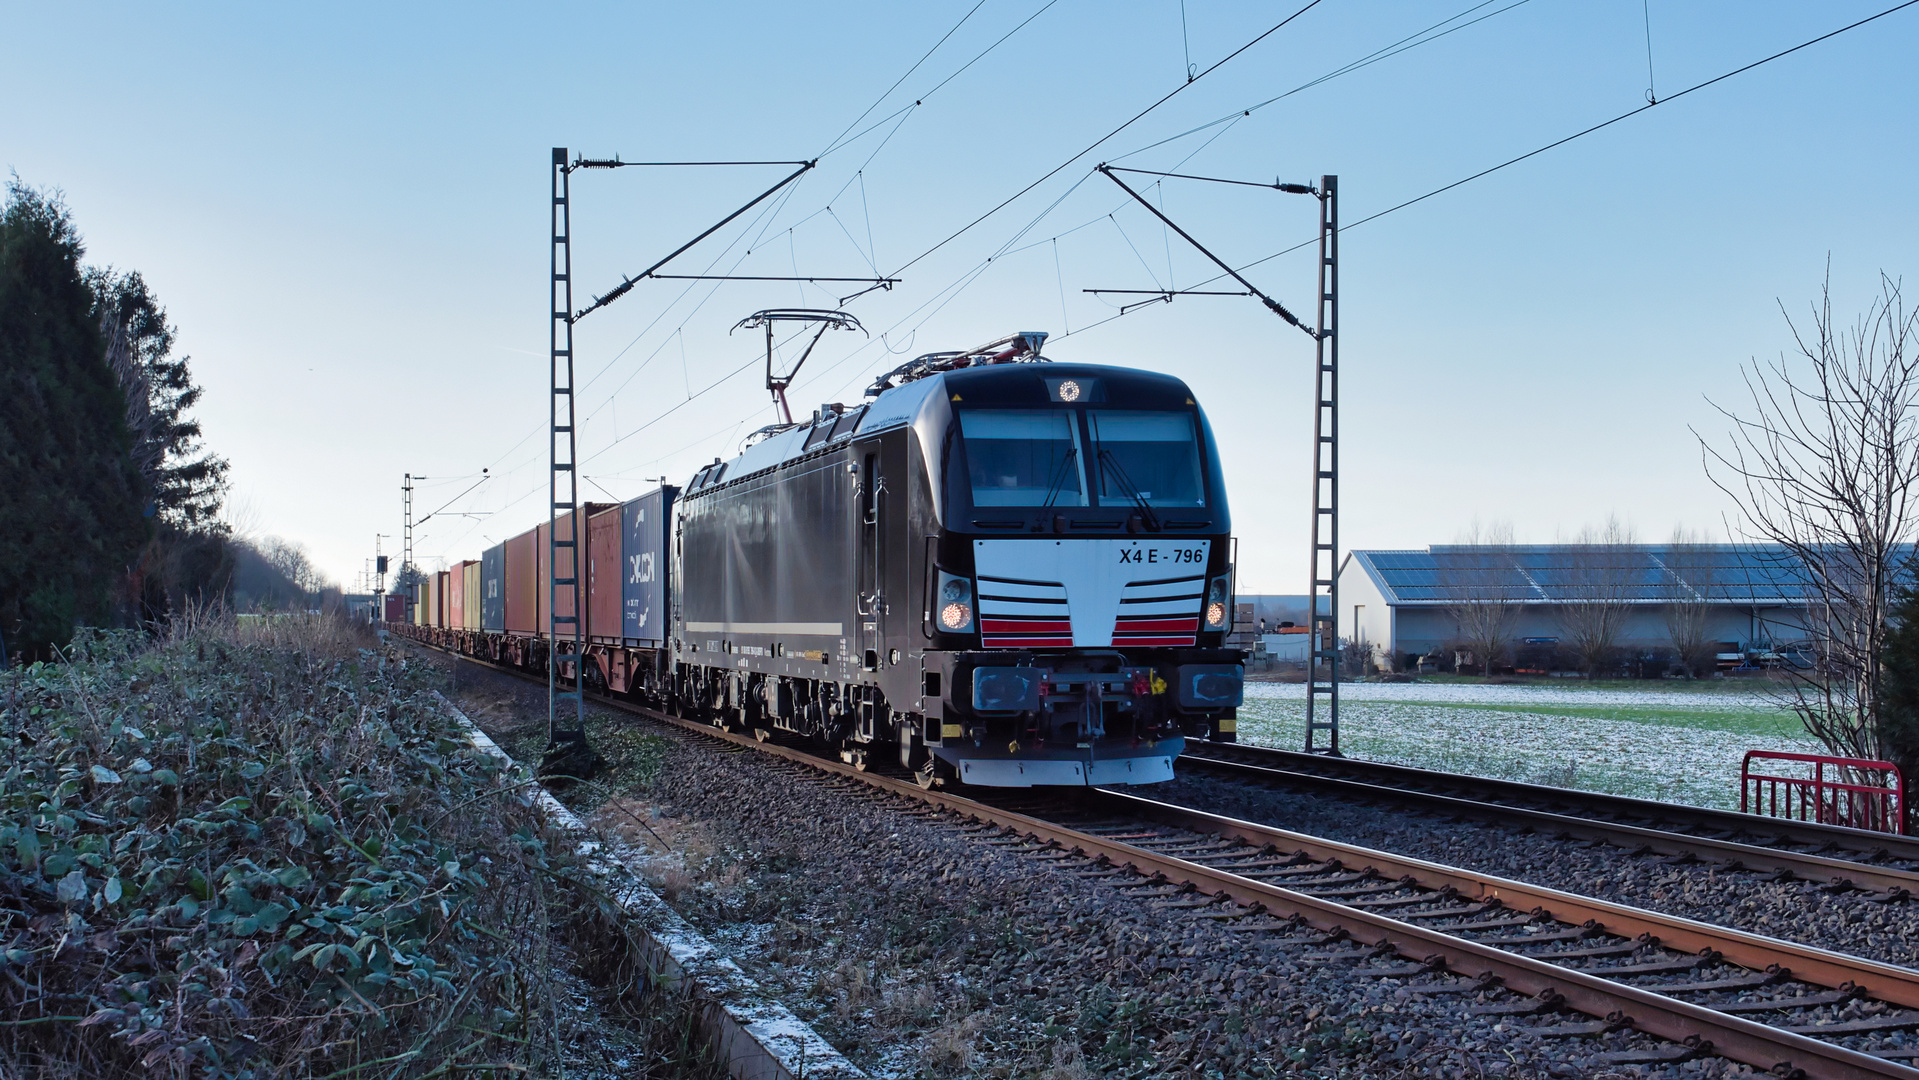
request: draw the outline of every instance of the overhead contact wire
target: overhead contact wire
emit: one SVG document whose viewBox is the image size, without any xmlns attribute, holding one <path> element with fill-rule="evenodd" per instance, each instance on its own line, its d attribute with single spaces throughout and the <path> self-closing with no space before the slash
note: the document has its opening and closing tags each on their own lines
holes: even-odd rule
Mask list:
<svg viewBox="0 0 1919 1080">
<path fill-rule="evenodd" d="M 1342 233 L 1397 212 L 1522 162 L 1670 102 L 1803 50 L 1832 38 L 1919 4 L 1919 0 L 1905 1 L 1867 17 L 1696 84 L 1657 101 L 1636 107 L 1611 118 L 1480 171 L 1339 227 Z M 1241 272 L 1319 242 L 1316 237 L 1236 267 Z M 1196 289 L 1223 279 L 1229 274 L 1221 274 L 1197 283 L 1189 288 Z"/>
<path fill-rule="evenodd" d="M 1181 92 L 1253 47 L 1319 4 L 1323 0 L 1310 0 L 1304 6 L 1145 108 L 1112 130 L 997 205 L 902 265 L 887 276 L 896 276 L 942 248 L 1071 165 L 1155 110 Z"/>
</svg>

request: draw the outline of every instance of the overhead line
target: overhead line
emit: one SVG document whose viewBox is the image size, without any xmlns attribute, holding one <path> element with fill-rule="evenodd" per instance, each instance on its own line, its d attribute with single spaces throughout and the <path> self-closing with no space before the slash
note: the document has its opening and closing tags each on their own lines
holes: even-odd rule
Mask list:
<svg viewBox="0 0 1919 1080">
<path fill-rule="evenodd" d="M 490 475 L 482 475 L 480 479 L 442 506 L 414 523 L 415 530 L 436 515 L 444 511 L 449 507 L 485 482 L 490 479 Z"/>
<path fill-rule="evenodd" d="M 886 100 L 902 83 L 916 71 L 984 5 L 985 0 L 978 0 L 971 9 L 892 85 L 877 98 L 836 137 L 825 151 L 820 152 L 822 157 L 836 149 L 851 131 Z"/>
<path fill-rule="evenodd" d="M 993 51 L 1021 29 L 1023 28 L 1045 11 L 1055 4 L 1058 0 L 1050 0 L 1045 5 L 1017 25 L 1010 31 L 1003 35 L 986 48 L 976 55 L 960 68 L 948 76 L 930 90 L 922 94 L 919 99 L 914 102 L 914 105 L 903 109 L 884 120 L 880 121 L 875 127 L 883 125 L 897 116 L 900 120 L 900 125 L 896 125 L 893 132 L 889 133 L 887 136 L 862 165 L 862 169 L 876 157 L 879 152 L 891 139 L 893 134 L 897 133 L 898 126 L 903 125 L 905 118 L 902 114 L 907 113 L 919 105 L 927 98 L 952 81 L 954 78 Z M 878 98 L 858 117 L 847 128 L 826 150 L 822 151 L 816 161 L 837 149 L 846 144 L 845 139 L 846 131 L 850 131 L 862 120 L 881 104 L 890 93 L 925 62 L 938 48 L 938 47 L 963 25 L 980 6 L 983 6 L 984 0 L 980 0 L 969 12 L 930 49 L 922 57 L 920 61 L 915 63 L 897 82 Z M 771 209 L 773 216 L 776 217 L 783 210 L 786 203 L 797 188 L 788 188 L 786 193 L 778 203 L 774 205 Z M 666 315 L 663 311 L 661 316 L 656 318 L 639 336 L 642 336 L 656 324 Z M 615 361 L 635 344 L 637 344 L 637 338 L 613 358 Z M 749 247 L 748 255 L 751 253 L 751 247 L 756 247 L 761 239 L 764 235 L 764 230 L 762 230 L 761 236 L 755 238 L 753 242 Z M 606 369 L 611 367 L 612 361 L 609 361 L 607 368 L 603 368 L 601 372 L 597 374 L 589 381 L 589 385 L 598 379 L 600 374 L 604 374 Z M 866 132 L 861 132 L 859 136 L 855 136 L 855 141 L 859 138 L 863 137 Z M 696 312 L 699 307 L 704 305 L 704 300 L 694 308 Z M 652 274 L 656 278 L 666 277 L 667 275 Z M 676 299 L 673 303 L 677 303 L 679 299 L 683 299 L 686 294 L 682 293 L 681 297 Z M 830 200 L 826 209 L 830 214 L 831 204 Z M 844 185 L 840 193 L 836 193 L 834 197 L 836 200 L 839 194 L 845 190 Z M 717 263 L 719 259 L 724 257 L 724 253 L 713 261 Z M 680 326 L 680 330 L 684 330 L 685 322 L 683 321 Z M 622 286 L 630 288 L 630 284 Z M 850 180 L 846 186 L 850 186 L 851 182 Z M 813 215 L 808 217 L 817 216 L 817 212 Z M 734 265 L 738 266 L 738 260 Z M 640 277 L 644 277 L 648 275 L 640 275 Z M 692 314 L 689 313 L 689 320 Z M 732 245 L 728 245 L 730 250 Z M 709 293 L 709 298 L 713 294 Z M 636 277 L 634 281 L 639 280 Z M 749 224 L 749 231 L 751 227 Z"/>
<path fill-rule="evenodd" d="M 627 162 L 617 159 L 587 159 L 582 156 L 577 158 L 571 168 L 674 167 L 794 165 L 802 165 L 808 162 L 795 160 L 767 161 L 677 161 L 655 162 Z"/>
<path fill-rule="evenodd" d="M 1509 167 L 1697 91 L 1739 75 L 1900 11 L 1919 4 L 1919 0 L 1906 0 L 1875 14 L 1701 82 L 1652 103 L 1639 106 L 1614 117 L 1483 170 L 1357 220 L 1340 228 L 1342 233 L 1419 203 Z M 1243 271 L 1317 243 L 1316 237 L 1237 267 L 1237 271 Z M 1195 284 L 1194 289 L 1220 280 L 1230 275 L 1221 274 Z"/>
<path fill-rule="evenodd" d="M 1634 116 L 1794 53 L 1919 3 L 1919 0 L 1906 1 L 1860 20 L 1694 85 L 1668 96 L 1635 108 L 1603 122 L 1477 173 L 1356 221 L 1341 228 L 1342 232 L 1374 220 L 1518 163 Z"/>
<path fill-rule="evenodd" d="M 1433 31 L 1489 5 L 1497 0 L 1483 0 L 1473 6 L 1309 81 L 1258 103 L 1234 111 L 1227 115 L 1120 155 L 1108 160 L 1119 161 L 1230 121 L 1236 121 L 1288 97 L 1321 84 L 1437 40 L 1524 5 L 1530 0 L 1519 0 L 1470 21 L 1434 34 Z"/>
<path fill-rule="evenodd" d="M 1224 178 L 1148 170 L 1108 165 L 1110 171 L 1127 172 L 1161 177 L 1187 179 L 1208 182 L 1282 190 L 1287 190 L 1287 186 L 1278 181 L 1271 183 L 1239 180 Z M 1296 185 L 1292 187 L 1305 188 L 1305 185 Z M 1306 189 L 1295 193 L 1307 193 Z"/>
<path fill-rule="evenodd" d="M 1158 108 L 1173 97 L 1318 5 L 1323 0 L 1310 0 L 1305 5 L 1275 25 L 1168 93 L 1115 128 L 997 205 L 893 271 L 890 276 L 897 275 L 939 250 L 1072 164 Z"/>
</svg>

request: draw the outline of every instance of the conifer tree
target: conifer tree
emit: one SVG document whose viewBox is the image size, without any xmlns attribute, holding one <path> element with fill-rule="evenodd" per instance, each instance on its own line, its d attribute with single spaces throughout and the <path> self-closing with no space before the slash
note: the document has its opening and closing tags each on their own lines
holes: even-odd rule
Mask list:
<svg viewBox="0 0 1919 1080">
<path fill-rule="evenodd" d="M 9 184 L 0 220 L 0 478 L 0 630 L 14 655 L 37 656 L 68 642 L 76 624 L 114 625 L 125 620 L 127 576 L 149 534 L 140 471 L 132 457 L 124 396 L 108 364 L 82 262 L 84 247 L 60 195 L 28 188 L 15 177 Z"/>
<path fill-rule="evenodd" d="M 103 338 L 106 359 L 124 394 L 132 455 L 155 516 L 162 525 L 186 532 L 216 530 L 228 464 L 202 446 L 200 424 L 186 414 L 200 399 L 201 389 L 193 383 L 188 367 L 190 357 L 172 355 L 176 331 L 139 273 L 97 268 L 86 271 L 86 281 L 93 295 L 93 312 Z"/>
</svg>

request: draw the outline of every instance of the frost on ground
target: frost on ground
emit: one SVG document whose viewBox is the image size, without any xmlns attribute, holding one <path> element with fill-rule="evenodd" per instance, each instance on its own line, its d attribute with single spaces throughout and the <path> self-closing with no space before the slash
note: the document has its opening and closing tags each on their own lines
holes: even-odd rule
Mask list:
<svg viewBox="0 0 1919 1080">
<path fill-rule="evenodd" d="M 1761 691 L 1684 692 L 1549 686 L 1403 683 L 1353 683 L 1340 685 L 1341 750 L 1349 755 L 1376 761 L 1724 809 L 1738 809 L 1740 765 L 1746 750 L 1822 752 L 1816 740 L 1792 732 L 1793 723 L 1771 696 Z M 1304 685 L 1250 683 L 1237 725 L 1240 741 L 1289 749 L 1303 745 Z"/>
</svg>

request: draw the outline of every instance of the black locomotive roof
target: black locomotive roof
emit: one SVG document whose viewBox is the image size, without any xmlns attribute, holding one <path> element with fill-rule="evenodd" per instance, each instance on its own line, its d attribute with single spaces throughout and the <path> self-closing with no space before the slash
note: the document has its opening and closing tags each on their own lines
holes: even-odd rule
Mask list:
<svg viewBox="0 0 1919 1080">
<path fill-rule="evenodd" d="M 744 478 L 821 451 L 852 438 L 915 422 L 930 408 L 941 408 L 948 402 L 1006 407 L 1055 405 L 1047 384 L 1063 378 L 1099 379 L 1103 405 L 1145 408 L 1185 407 L 1194 403 L 1186 383 L 1171 375 L 1113 366 L 1074 363 L 1016 362 L 939 372 L 884 391 L 864 405 L 823 407 L 810 423 L 801 423 L 762 440 L 728 462 L 712 464 L 698 471 L 686 486 L 683 498 L 717 485 Z"/>
<path fill-rule="evenodd" d="M 1102 387 L 1103 404 L 1125 407 L 1178 407 L 1193 404 L 1190 392 L 1182 380 L 1162 373 L 1113 366 L 1072 363 L 1019 363 L 970 368 L 943 373 L 949 400 L 955 392 L 964 404 L 1007 406 L 1044 406 L 1056 403 L 1049 386 L 1067 378 L 1097 379 Z"/>
</svg>

